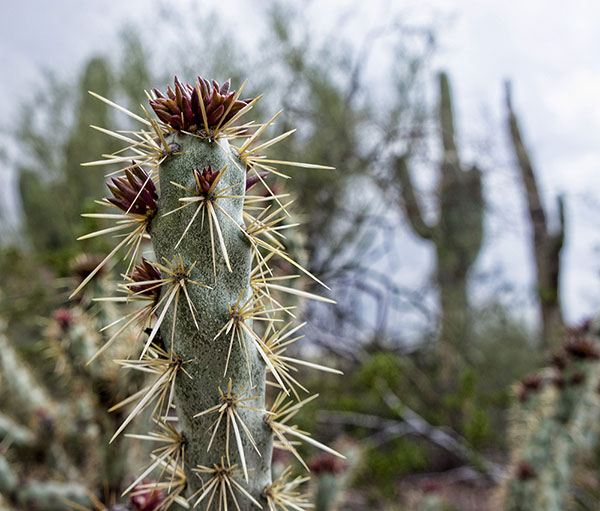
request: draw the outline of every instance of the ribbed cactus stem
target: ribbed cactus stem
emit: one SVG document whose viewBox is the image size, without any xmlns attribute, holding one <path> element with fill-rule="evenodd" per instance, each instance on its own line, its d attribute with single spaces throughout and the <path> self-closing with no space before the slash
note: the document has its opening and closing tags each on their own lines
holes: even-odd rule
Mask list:
<svg viewBox="0 0 600 511">
<path fill-rule="evenodd" d="M 158 209 L 150 230 L 157 260 L 163 262 L 181 258 L 185 270 L 193 266 L 189 279 L 211 286 L 210 288 L 189 284 L 187 290 L 195 310 L 195 321 L 185 299 L 181 296 L 178 308 L 169 310 L 161 327 L 162 341 L 170 346 L 174 311 L 177 315 L 173 340 L 173 351 L 186 362 L 185 367 L 191 378 L 180 371 L 176 381 L 176 403 L 186 444 L 186 472 L 191 492 L 197 491 L 202 485 L 200 478 L 190 471 L 198 465 L 211 467 L 229 452 L 231 464 L 241 465 L 233 430 L 221 425 L 209 450 L 210 428 L 216 417 L 210 414 L 194 418 L 199 413 L 220 403 L 219 389 L 225 391 L 231 378 L 235 393 L 245 386 L 253 400 L 246 404 L 264 411 L 266 367 L 251 339 L 245 333 L 242 347 L 235 336 L 225 374 L 225 370 L 232 332 L 219 333 L 231 318 L 229 310 L 253 297 L 249 282 L 251 266 L 251 247 L 241 230 L 243 201 L 246 178 L 245 166 L 232 153 L 227 140 L 211 141 L 173 133 L 167 140 L 169 144 L 177 144 L 180 154 L 170 156 L 159 168 L 161 194 Z M 263 412 L 237 407 L 237 414 L 251 432 L 261 455 L 252 446 L 244 432 L 240 431 L 248 470 L 251 475 L 246 489 L 259 500 L 264 487 L 271 482 L 271 464 L 272 434 L 263 421 Z M 217 198 L 218 205 L 226 214 L 213 207 L 227 252 L 231 271 L 227 267 L 218 239 L 216 222 L 208 218 L 209 211 L 199 213 L 184 237 L 179 241 L 199 206 L 193 205 L 172 214 L 164 215 L 182 206 L 181 197 L 190 196 L 172 182 L 195 191 L 194 170 L 210 167 L 215 171 L 226 168 L 214 192 L 227 189 L 227 195 L 240 198 Z M 248 385 L 248 365 L 250 369 L 252 386 Z M 252 506 L 251 502 L 242 500 L 240 506 Z M 215 251 L 216 277 L 213 265 L 213 246 Z M 226 444 L 226 434 L 230 436 L 228 450 Z M 251 328 L 253 324 L 246 319 L 246 324 Z"/>
</svg>

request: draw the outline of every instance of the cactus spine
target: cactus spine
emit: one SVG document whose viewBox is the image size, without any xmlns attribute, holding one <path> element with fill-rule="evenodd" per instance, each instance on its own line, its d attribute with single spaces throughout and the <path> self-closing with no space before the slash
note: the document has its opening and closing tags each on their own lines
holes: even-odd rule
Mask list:
<svg viewBox="0 0 600 511">
<path fill-rule="evenodd" d="M 286 213 L 283 195 L 252 196 L 245 191 L 260 181 L 269 192 L 264 176 L 276 172 L 274 164 L 326 169 L 317 165 L 267 160 L 261 151 L 292 133 L 264 142 L 257 140 L 278 115 L 265 124 L 246 123 L 242 128 L 235 124 L 259 99 L 240 100 L 240 92 L 229 91 L 229 81 L 222 85 L 199 78 L 194 87 L 176 80 L 165 96 L 155 89 L 150 104 L 159 120 L 127 113 L 143 123 L 145 128 L 130 137 L 104 129 L 100 130 L 126 142 L 136 155 L 136 161 L 121 170 L 125 173 L 108 184 L 113 195 L 100 203 L 119 211 L 116 215 L 96 214 L 92 216 L 117 219 L 117 226 L 88 236 L 109 232 L 126 233 L 120 243 L 99 265 L 99 269 L 122 248 L 128 248 L 129 266 L 118 300 L 140 301 L 146 305 L 122 319 L 120 330 L 136 326 L 140 332 L 136 348 L 139 359 L 119 362 L 126 367 L 152 373 L 154 380 L 146 388 L 114 407 L 137 403 L 114 436 L 122 432 L 141 410 L 152 408 L 156 429 L 146 439 L 166 438 L 167 447 L 154 451 L 150 465 L 130 487 L 144 486 L 142 479 L 155 468 L 165 479 L 150 486 L 167 492 L 162 508 L 176 501 L 183 506 L 200 505 L 207 509 L 248 509 L 264 507 L 271 509 L 304 509 L 308 504 L 295 494 L 299 479 L 271 481 L 271 455 L 275 436 L 280 445 L 299 456 L 290 437 L 339 455 L 287 422 L 307 400 L 295 402 L 297 381 L 289 374 L 297 363 L 332 371 L 327 368 L 284 356 L 283 348 L 300 337 L 292 337 L 299 327 L 283 322 L 281 316 L 290 314 L 290 308 L 281 305 L 281 292 L 317 299 L 321 297 L 281 285 L 280 278 L 268 267 L 271 257 L 280 257 L 304 273 L 308 273 L 288 256 L 279 240 Z M 139 257 L 144 237 L 151 237 L 155 261 Z M 267 377 L 280 393 L 270 408 L 266 405 Z M 108 163 L 127 160 L 121 153 L 109 157 Z M 95 275 L 93 271 L 74 294 Z"/>
</svg>

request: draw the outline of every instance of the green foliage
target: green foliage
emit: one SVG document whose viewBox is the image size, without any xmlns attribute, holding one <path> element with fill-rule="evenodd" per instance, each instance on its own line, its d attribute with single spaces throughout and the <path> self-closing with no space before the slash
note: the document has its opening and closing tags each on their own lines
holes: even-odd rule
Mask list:
<svg viewBox="0 0 600 511">
<path fill-rule="evenodd" d="M 40 336 L 40 326 L 31 318 L 47 317 L 53 309 L 59 305 L 54 290 L 54 274 L 42 265 L 28 252 L 17 246 L 0 247 L 0 281 L 2 285 L 0 289 L 0 316 L 17 340 L 21 343 L 28 343 Z"/>
<path fill-rule="evenodd" d="M 365 466 L 366 474 L 370 474 L 367 484 L 379 484 L 384 485 L 388 484 L 392 486 L 399 476 L 421 471 L 423 471 L 429 466 L 430 460 L 425 447 L 413 438 L 407 439 L 400 438 L 392 442 L 384 449 L 376 449 L 370 450 L 366 458 Z"/>
<path fill-rule="evenodd" d="M 45 109 L 54 110 L 52 119 L 41 116 L 37 123 L 25 122 L 18 130 L 19 140 L 31 157 L 30 165 L 18 167 L 19 189 L 27 234 L 32 245 L 44 260 L 53 264 L 63 275 L 67 269 L 65 263 L 80 247 L 75 248 L 75 237 L 82 234 L 84 226 L 80 214 L 92 207 L 93 201 L 103 190 L 104 179 L 102 171 L 86 169 L 82 172 L 81 163 L 95 158 L 98 152 L 110 152 L 115 146 L 113 142 L 89 136 L 90 124 L 108 122 L 109 113 L 108 106 L 92 98 L 87 91 L 94 89 L 102 95 L 110 95 L 112 90 L 112 76 L 107 60 L 96 57 L 89 60 L 77 86 L 68 93 L 73 100 L 67 105 L 54 94 L 48 97 L 55 103 Z M 75 118 L 69 128 L 69 136 L 63 139 L 55 135 L 54 119 L 65 117 L 69 107 Z M 57 89 L 61 87 L 51 82 L 47 87 Z M 50 146 L 52 151 L 44 152 L 44 148 Z"/>
</svg>

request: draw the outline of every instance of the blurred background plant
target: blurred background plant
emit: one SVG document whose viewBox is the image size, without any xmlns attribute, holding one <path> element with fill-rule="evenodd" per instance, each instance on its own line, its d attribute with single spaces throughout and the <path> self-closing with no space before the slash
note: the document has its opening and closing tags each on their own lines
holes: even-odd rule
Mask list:
<svg viewBox="0 0 600 511">
<path fill-rule="evenodd" d="M 439 73 L 435 63 L 437 25 L 409 23 L 398 13 L 357 34 L 352 10 L 342 12 L 325 37 L 317 37 L 304 2 L 273 2 L 259 7 L 265 28 L 261 41 L 244 41 L 232 34 L 222 13 L 162 7 L 152 19 L 152 33 L 143 22 L 123 26 L 111 51 L 90 56 L 76 76 L 49 75 L 33 87 L 6 135 L 17 150 L 6 153 L 2 164 L 15 173 L 21 213 L 13 233 L 6 231 L 0 247 L 0 383 L 0 488 L 6 509 L 43 509 L 44 495 L 62 495 L 54 486 L 43 494 L 44 485 L 64 485 L 67 497 L 91 508 L 90 495 L 139 509 L 137 503 L 116 497 L 129 483 L 142 454 L 132 439 L 106 444 L 122 417 L 106 411 L 122 398 L 122 389 L 136 390 L 144 381 L 111 370 L 111 364 L 84 364 L 110 333 L 94 334 L 98 326 L 108 326 L 116 317 L 107 302 L 93 302 L 91 297 L 107 295 L 102 284 L 124 269 L 117 262 L 77 304 L 66 300 L 76 281 L 84 277 L 95 252 L 106 252 L 105 239 L 74 240 L 103 225 L 79 214 L 95 211 L 94 199 L 104 194 L 109 166 L 100 170 L 79 165 L 115 150 L 112 139 L 89 128 L 127 123 L 86 92 L 91 89 L 137 112 L 146 99 L 138 91 L 170 82 L 174 74 L 190 77 L 200 74 L 239 83 L 248 77 L 247 94 L 267 91 L 256 118 L 271 118 L 275 104 L 284 106 L 275 126 L 281 134 L 296 126 L 296 135 L 278 144 L 276 158 L 336 166 L 332 173 L 292 168 L 293 179 L 284 186 L 297 199 L 294 213 L 303 223 L 302 230 L 284 242 L 297 261 L 309 261 L 308 270 L 329 284 L 337 304 L 306 303 L 298 315 L 305 320 L 306 358 L 338 360 L 344 379 L 306 370 L 301 379 L 322 395 L 318 405 L 306 405 L 298 425 L 337 445 L 350 461 L 341 466 L 324 456 L 311 458 L 312 480 L 306 489 L 318 510 L 369 509 L 513 509 L 499 489 L 514 485 L 520 437 L 508 433 L 527 423 L 529 438 L 539 438 L 541 424 L 565 433 L 578 412 L 558 426 L 546 401 L 542 419 L 513 396 L 512 385 L 548 363 L 549 351 L 561 345 L 566 321 L 560 305 L 561 251 L 568 240 L 569 215 L 561 203 L 557 222 L 543 199 L 540 170 L 535 167 L 507 88 L 504 125 L 493 126 L 491 136 L 508 140 L 505 151 L 521 181 L 536 270 L 530 300 L 540 312 L 539 326 L 526 321 L 494 293 L 485 301 L 473 291 L 473 281 L 487 277 L 478 270 L 478 259 L 490 236 L 491 193 L 486 187 L 498 171 L 493 148 L 462 148 L 478 134 L 463 136 L 450 84 L 459 88 L 462 77 Z M 561 501 L 571 509 L 594 509 L 600 497 L 597 474 L 600 456 L 595 440 L 596 426 L 585 420 L 587 456 L 576 459 L 572 453 L 547 453 L 546 466 L 560 455 L 571 476 L 561 482 Z M 435 250 L 428 278 L 420 285 L 405 285 L 400 277 L 412 261 L 400 243 L 413 233 Z M 175 28 L 186 31 L 186 37 L 155 38 Z M 488 274 L 490 288 L 509 285 Z M 310 281 L 293 283 L 300 289 L 312 291 Z M 386 80 L 373 81 L 374 65 Z M 274 190 L 284 185 L 275 180 L 268 183 Z M 588 413 L 597 413 L 595 400 Z"/>
</svg>

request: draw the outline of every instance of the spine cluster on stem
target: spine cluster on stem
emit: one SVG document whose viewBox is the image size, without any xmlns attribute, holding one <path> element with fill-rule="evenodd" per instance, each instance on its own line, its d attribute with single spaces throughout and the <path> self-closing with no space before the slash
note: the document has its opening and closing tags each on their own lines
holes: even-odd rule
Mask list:
<svg viewBox="0 0 600 511">
<path fill-rule="evenodd" d="M 149 102 L 158 119 L 152 118 L 144 108 L 143 117 L 123 109 L 107 99 L 96 96 L 143 124 L 139 131 L 117 132 L 102 128 L 96 129 L 126 143 L 124 149 L 90 165 L 125 164 L 108 185 L 111 195 L 98 203 L 114 212 L 90 215 L 115 221 L 115 226 L 87 235 L 117 234 L 119 243 L 75 291 L 74 295 L 113 257 L 124 254 L 129 263 L 117 296 L 104 298 L 129 305 L 128 313 L 108 327 L 116 330 L 97 355 L 130 329 L 139 329 L 131 357 L 117 361 L 122 367 L 148 373 L 148 385 L 113 408 L 131 407 L 131 411 L 115 433 L 115 437 L 146 409 L 151 413 L 154 429 L 146 435 L 131 435 L 153 444 L 150 463 L 126 491 L 161 491 L 163 509 L 175 502 L 185 507 L 199 506 L 205 509 L 306 509 L 310 504 L 298 489 L 304 478 L 294 478 L 286 470 L 279 480 L 271 481 L 271 456 L 273 445 L 290 451 L 305 465 L 296 447 L 300 440 L 341 457 L 290 422 L 302 406 L 316 396 L 300 399 L 299 391 L 306 391 L 293 375 L 299 365 L 337 373 L 327 367 L 286 356 L 285 349 L 300 338 L 292 310 L 282 297 L 287 293 L 324 301 L 331 300 L 285 285 L 285 278 L 271 268 L 271 261 L 279 258 L 316 281 L 320 281 L 292 259 L 285 249 L 285 229 L 291 226 L 287 219 L 288 195 L 273 193 L 266 180 L 269 174 L 282 175 L 276 165 L 327 169 L 318 165 L 268 159 L 263 152 L 293 131 L 263 142 L 262 136 L 279 114 L 265 123 L 239 122 L 260 98 L 240 100 L 240 92 L 230 91 L 229 80 L 222 85 L 199 78 L 194 86 L 175 80 L 174 88 L 169 87 L 165 95 L 155 89 Z M 267 396 L 267 385 L 276 389 L 269 406 Z M 157 482 L 144 482 L 152 474 L 159 475 Z M 267 192 L 253 195 L 254 187 L 260 186 Z M 145 246 L 145 239 L 151 238 L 152 248 Z"/>
</svg>

